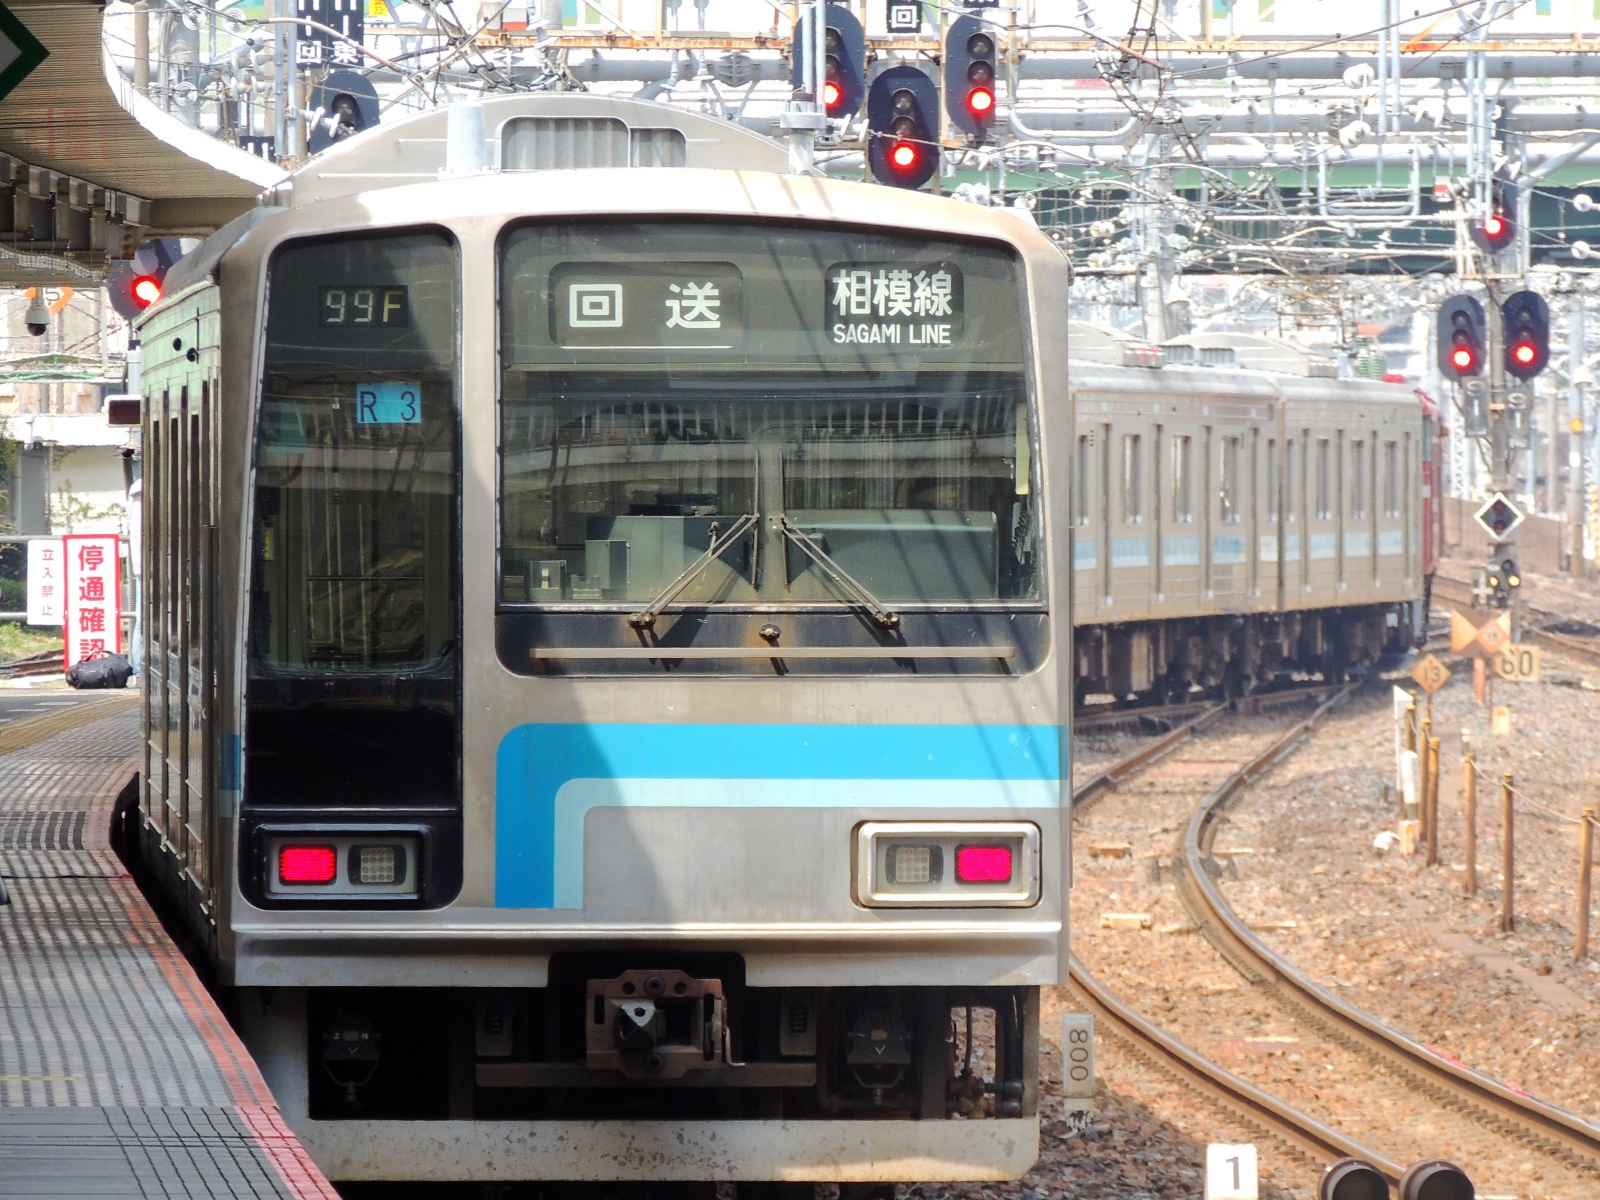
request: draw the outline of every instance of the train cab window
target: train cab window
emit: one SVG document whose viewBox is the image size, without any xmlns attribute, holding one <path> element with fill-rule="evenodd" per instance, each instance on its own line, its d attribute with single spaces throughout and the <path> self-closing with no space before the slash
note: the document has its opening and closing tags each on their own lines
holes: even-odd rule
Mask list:
<svg viewBox="0 0 1600 1200">
<path fill-rule="evenodd" d="M 248 803 L 426 806 L 456 803 L 459 670 L 456 352 L 457 271 L 455 247 L 440 234 L 414 234 L 295 243 L 277 253 L 270 266 L 264 373 L 260 404 L 252 533 L 245 797 Z"/>
<path fill-rule="evenodd" d="M 1366 442 L 1359 440 L 1351 442 L 1350 514 L 1353 519 L 1362 519 L 1366 516 L 1367 504 L 1367 467 Z"/>
<path fill-rule="evenodd" d="M 1124 435 L 1122 443 L 1121 498 L 1123 522 L 1136 525 L 1142 520 L 1141 491 L 1141 439 L 1139 435 Z"/>
<path fill-rule="evenodd" d="M 1384 515 L 1388 518 L 1396 518 L 1400 516 L 1400 504 L 1398 491 L 1399 481 L 1399 474 L 1397 466 L 1397 444 L 1391 440 L 1384 443 L 1383 459 L 1384 483 Z"/>
<path fill-rule="evenodd" d="M 1240 439 L 1232 437 L 1222 439 L 1220 473 L 1220 496 L 1221 520 L 1225 523 L 1238 523 L 1240 519 L 1238 497 L 1240 462 Z"/>
<path fill-rule="evenodd" d="M 849 605 L 836 571 L 842 570 L 884 603 L 933 605 L 1032 599 L 1038 595 L 1033 441 L 1018 264 L 1013 252 L 996 246 L 820 228 L 686 223 L 582 225 L 512 227 L 501 241 L 501 511 L 500 602 L 503 609 L 538 605 L 640 607 L 669 592 L 678 605 Z"/>
<path fill-rule="evenodd" d="M 1319 439 L 1317 443 L 1316 464 L 1316 519 L 1321 520 L 1328 520 L 1333 518 L 1332 493 L 1333 483 L 1331 461 L 1331 446 L 1328 439 Z"/>
</svg>

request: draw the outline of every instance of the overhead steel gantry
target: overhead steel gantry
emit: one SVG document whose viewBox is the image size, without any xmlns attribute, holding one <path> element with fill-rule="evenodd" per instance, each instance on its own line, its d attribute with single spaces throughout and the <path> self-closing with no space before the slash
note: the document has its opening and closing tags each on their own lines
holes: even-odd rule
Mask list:
<svg viewBox="0 0 1600 1200">
<path fill-rule="evenodd" d="M 21 286 L 93 283 L 103 278 L 106 262 L 124 258 L 146 237 L 207 234 L 255 203 L 257 195 L 283 180 L 283 170 L 179 121 L 136 92 L 113 65 L 103 46 L 100 0 L 8 0 L 11 11 L 43 44 L 50 55 L 0 103 L 0 284 Z"/>
</svg>

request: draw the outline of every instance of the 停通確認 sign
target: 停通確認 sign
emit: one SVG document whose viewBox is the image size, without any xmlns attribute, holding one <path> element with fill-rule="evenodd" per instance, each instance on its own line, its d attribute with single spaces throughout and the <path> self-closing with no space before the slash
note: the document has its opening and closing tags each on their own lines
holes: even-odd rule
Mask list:
<svg viewBox="0 0 1600 1200">
<path fill-rule="evenodd" d="M 105 653 L 121 653 L 120 568 L 119 539 L 115 534 L 65 535 L 61 540 L 64 563 L 64 596 L 63 625 L 66 667 Z"/>
</svg>

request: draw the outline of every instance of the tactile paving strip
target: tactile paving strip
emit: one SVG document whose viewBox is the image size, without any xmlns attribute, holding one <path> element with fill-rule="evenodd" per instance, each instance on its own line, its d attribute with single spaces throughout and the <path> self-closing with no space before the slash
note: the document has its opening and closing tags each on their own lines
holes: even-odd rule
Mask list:
<svg viewBox="0 0 1600 1200">
<path fill-rule="evenodd" d="M 130 709 L 0 756 L 0 868 L 12 901 L 0 909 L 0 1197 L 317 1197 L 332 1200 L 336 1195 L 282 1122 L 256 1069 L 188 964 L 166 936 L 122 866 L 87 821 L 106 817 L 105 796 L 127 779 L 140 738 L 138 714 Z"/>
</svg>

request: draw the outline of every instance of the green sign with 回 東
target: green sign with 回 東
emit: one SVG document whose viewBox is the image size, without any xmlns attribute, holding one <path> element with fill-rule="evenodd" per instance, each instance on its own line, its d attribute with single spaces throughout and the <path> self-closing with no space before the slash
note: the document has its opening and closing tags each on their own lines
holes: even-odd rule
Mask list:
<svg viewBox="0 0 1600 1200">
<path fill-rule="evenodd" d="M 4 5 L 0 3 L 0 100 L 7 95 L 48 56 L 49 51 Z"/>
</svg>

